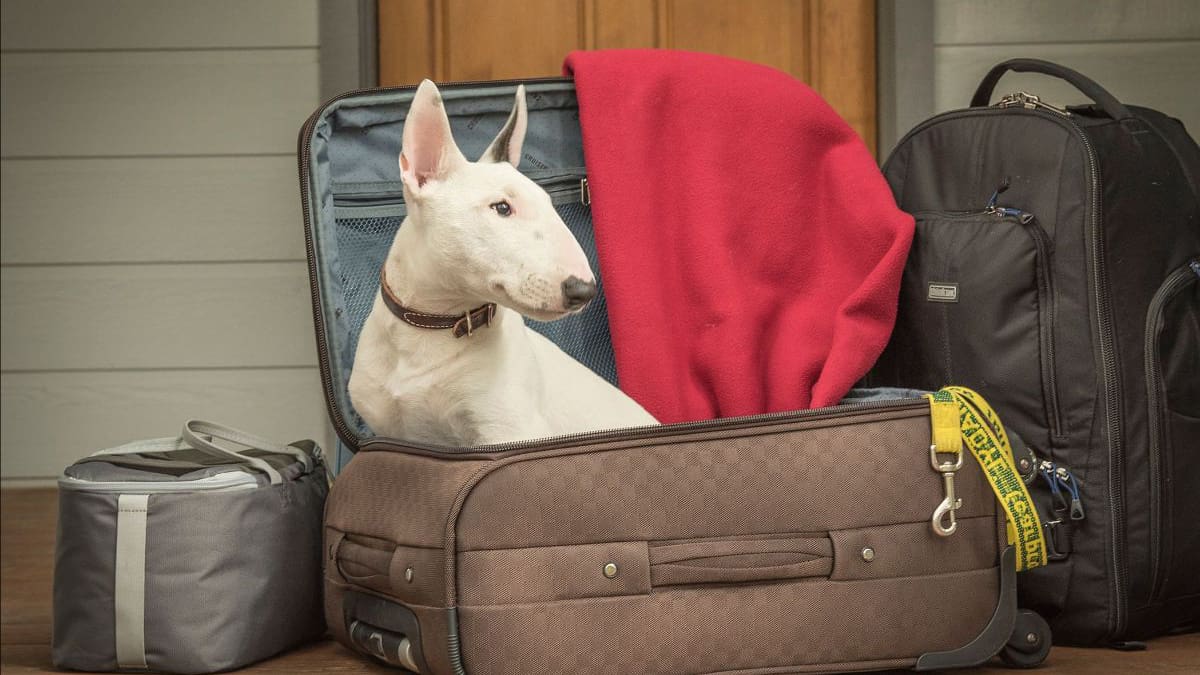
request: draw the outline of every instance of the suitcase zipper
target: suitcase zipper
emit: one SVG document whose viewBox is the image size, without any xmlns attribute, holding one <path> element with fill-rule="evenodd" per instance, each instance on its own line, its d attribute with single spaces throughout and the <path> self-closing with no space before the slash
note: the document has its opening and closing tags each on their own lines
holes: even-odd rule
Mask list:
<svg viewBox="0 0 1200 675">
<path fill-rule="evenodd" d="M 310 160 L 312 132 L 322 113 L 335 103 L 347 98 L 374 93 L 395 93 L 416 91 L 416 86 L 364 88 L 334 96 L 316 109 L 303 124 L 298 137 L 298 169 L 302 207 L 306 253 L 308 264 L 310 292 L 318 354 L 318 363 L 321 374 L 326 406 L 334 429 L 338 436 L 352 452 L 357 451 L 359 440 L 355 432 L 349 427 L 339 409 L 333 387 L 321 302 L 311 211 L 311 195 L 309 185 L 311 174 L 311 164 Z M 559 83 L 571 82 L 571 78 L 549 77 L 518 80 L 486 81 L 473 81 L 438 84 L 441 89 L 449 89 L 483 85 L 496 86 L 514 86 L 520 84 Z"/>
<path fill-rule="evenodd" d="M 1109 562 L 1113 578 L 1113 610 L 1109 617 L 1109 639 L 1122 634 L 1126 624 L 1126 568 L 1123 489 L 1124 485 L 1124 460 L 1122 398 L 1113 332 L 1112 312 L 1107 283 L 1107 273 L 1103 258 L 1103 234 L 1100 230 L 1102 204 L 1099 195 L 1099 171 L 1095 151 L 1087 135 L 1069 114 L 1047 110 L 1048 104 L 1021 107 L 1031 113 L 1065 127 L 1079 139 L 1084 149 L 1089 173 L 1089 260 L 1092 264 L 1092 284 L 1103 376 L 1103 397 L 1107 419 L 1109 475 L 1109 524 L 1113 547 Z M 934 125 L 951 119 L 980 116 L 1015 114 L 1011 107 L 980 107 L 947 112 L 924 121 L 905 134 L 896 147 L 901 147 L 915 135 Z M 884 166 L 885 173 L 890 165 L 890 157 Z"/>
<path fill-rule="evenodd" d="M 660 437 L 671 437 L 686 433 L 720 430 L 734 430 L 759 426 L 765 423 L 785 423 L 866 411 L 927 409 L 929 404 L 925 398 L 902 398 L 846 404 L 806 410 L 788 411 L 660 425 L 652 425 L 610 430 L 593 431 L 497 444 L 468 447 L 454 447 L 416 444 L 397 439 L 378 437 L 368 439 L 362 444 L 365 450 L 407 453 L 414 451 L 450 456 L 508 453 L 514 454 L 555 449 L 581 444 Z"/>
<path fill-rule="evenodd" d="M 182 481 L 90 481 L 63 475 L 58 480 L 58 488 L 66 490 L 94 492 L 98 493 L 149 494 L 208 491 L 223 492 L 258 488 L 259 484 L 255 476 L 243 471 L 234 470 L 220 473 L 194 480 Z"/>
<path fill-rule="evenodd" d="M 1189 283 L 1200 283 L 1200 259 L 1196 259 L 1172 273 L 1154 295 L 1148 308 L 1144 340 L 1145 375 L 1147 388 L 1148 420 L 1150 441 L 1149 448 L 1149 468 L 1151 476 L 1150 519 L 1151 590 L 1149 598 L 1152 603 L 1160 595 L 1163 578 L 1161 571 L 1161 533 L 1165 519 L 1161 505 L 1162 493 L 1162 421 L 1159 411 L 1163 405 L 1161 365 L 1158 356 L 1156 328 L 1164 304 Z"/>
</svg>

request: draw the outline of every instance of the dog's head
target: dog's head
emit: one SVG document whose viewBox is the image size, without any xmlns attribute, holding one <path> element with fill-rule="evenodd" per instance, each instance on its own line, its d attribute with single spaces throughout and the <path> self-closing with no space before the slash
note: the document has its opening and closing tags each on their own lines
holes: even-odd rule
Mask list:
<svg viewBox="0 0 1200 675">
<path fill-rule="evenodd" d="M 503 128 L 477 162 L 468 161 L 455 143 L 440 94 L 433 83 L 425 79 L 418 88 L 405 123 L 399 163 L 409 215 L 409 226 L 418 228 L 435 265 L 457 279 L 446 279 L 467 296 L 501 304 L 537 320 L 552 320 L 582 309 L 596 294 L 595 279 L 583 250 L 556 212 L 547 193 L 517 169 L 527 126 L 527 112 L 524 87 L 518 87 L 515 104 Z"/>
</svg>

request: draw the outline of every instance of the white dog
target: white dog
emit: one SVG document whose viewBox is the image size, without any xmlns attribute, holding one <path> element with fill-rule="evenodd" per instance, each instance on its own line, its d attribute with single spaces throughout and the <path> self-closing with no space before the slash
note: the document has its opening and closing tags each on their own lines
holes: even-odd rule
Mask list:
<svg viewBox="0 0 1200 675">
<path fill-rule="evenodd" d="M 548 194 L 516 169 L 528 122 L 524 88 L 520 86 L 508 121 L 478 162 L 468 162 L 455 144 L 438 89 L 428 79 L 419 85 L 405 124 L 399 161 L 408 215 L 395 238 L 383 267 L 381 288 L 360 335 L 348 392 L 357 411 L 376 433 L 406 440 L 443 445 L 468 446 L 531 439 L 584 431 L 657 424 L 642 407 L 538 333 L 526 328 L 521 315 L 547 322 L 581 310 L 596 295 L 596 282 L 584 253 L 553 207 Z"/>
</svg>

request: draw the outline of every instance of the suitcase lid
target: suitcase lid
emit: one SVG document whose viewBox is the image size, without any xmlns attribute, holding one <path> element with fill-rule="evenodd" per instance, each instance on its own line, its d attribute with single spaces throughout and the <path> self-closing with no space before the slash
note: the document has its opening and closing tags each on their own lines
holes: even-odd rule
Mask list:
<svg viewBox="0 0 1200 675">
<path fill-rule="evenodd" d="M 352 453 L 374 435 L 352 407 L 347 389 L 360 330 L 372 306 L 379 287 L 379 272 L 394 236 L 406 214 L 398 163 L 403 126 L 416 86 L 353 91 L 333 99 L 316 110 L 300 130 L 298 160 L 311 294 L 321 376 L 329 416 L 340 439 Z M 527 324 L 611 383 L 618 384 L 600 268 L 595 245 L 574 82 L 566 77 L 506 81 L 439 84 L 455 141 L 469 160 L 480 156 L 508 119 L 517 85 L 526 85 L 529 121 L 519 169 L 548 191 L 557 210 L 585 252 L 598 283 L 598 294 L 583 312 L 548 323 L 527 320 Z M 886 388 L 851 391 L 843 403 L 871 407 L 921 404 L 918 391 Z M 762 418 L 802 417 L 829 412 L 808 410 L 668 425 L 653 433 L 668 435 L 721 425 L 749 424 Z M 532 441 L 488 448 L 495 451 L 544 442 Z M 444 451 L 475 452 L 479 450 L 440 448 Z M 618 431 L 586 434 L 622 434 Z M 576 439 L 574 434 L 556 440 Z"/>
<path fill-rule="evenodd" d="M 353 91 L 323 104 L 304 124 L 299 139 L 300 185 L 318 356 L 328 413 L 339 438 L 353 451 L 372 433 L 352 407 L 347 390 L 359 333 L 378 292 L 380 269 L 394 237 L 406 214 L 398 162 L 404 120 L 416 86 Z M 516 81 L 447 84 L 439 86 L 455 140 L 468 160 L 477 158 L 506 123 L 517 84 L 526 84 L 529 121 L 519 169 L 548 191 L 559 214 L 580 243 L 598 280 L 599 294 L 583 312 L 547 324 L 527 320 L 527 324 L 559 345 L 564 351 L 616 385 L 616 371 L 586 189 L 583 153 L 573 81 L 562 77 Z"/>
</svg>

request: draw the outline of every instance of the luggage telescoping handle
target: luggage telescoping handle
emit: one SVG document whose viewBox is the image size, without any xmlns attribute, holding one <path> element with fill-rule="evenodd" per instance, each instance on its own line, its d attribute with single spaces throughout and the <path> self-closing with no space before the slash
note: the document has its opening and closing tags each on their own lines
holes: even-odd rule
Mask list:
<svg viewBox="0 0 1200 675">
<path fill-rule="evenodd" d="M 209 439 L 218 439 L 244 446 L 248 449 L 255 449 L 281 454 L 289 454 L 295 456 L 304 464 L 306 472 L 312 470 L 312 459 L 306 452 L 293 446 L 283 446 L 266 439 L 220 424 L 198 420 L 190 420 L 185 423 L 181 434 L 183 439 L 192 447 L 231 456 L 248 463 L 268 476 L 272 484 L 282 483 L 282 475 L 267 462 L 260 458 L 247 455 L 243 452 L 223 447 Z"/>
<path fill-rule="evenodd" d="M 1003 75 L 1009 71 L 1038 73 L 1062 79 L 1072 85 L 1101 107 L 1111 118 L 1117 121 L 1132 117 L 1132 113 L 1110 93 L 1097 83 L 1084 75 L 1072 69 L 1045 60 L 1026 58 L 1019 58 L 1005 61 L 993 67 L 983 79 L 977 89 L 970 103 L 971 107 L 983 107 L 988 105 L 996 85 Z"/>
</svg>

